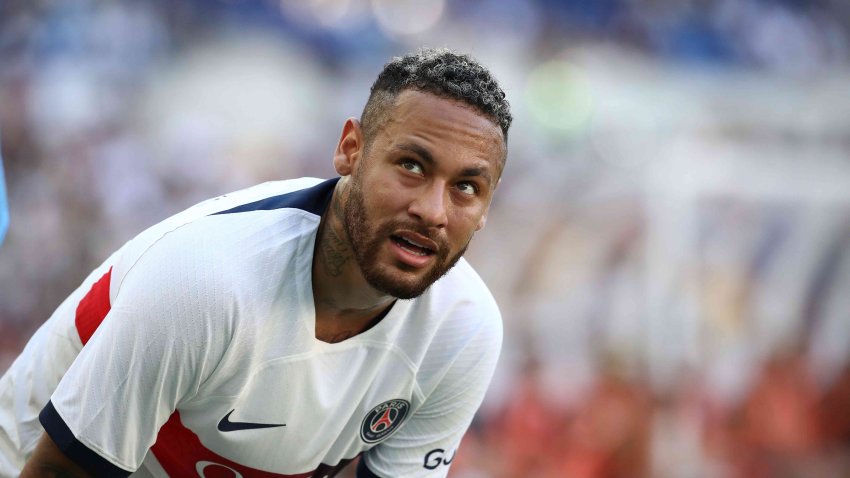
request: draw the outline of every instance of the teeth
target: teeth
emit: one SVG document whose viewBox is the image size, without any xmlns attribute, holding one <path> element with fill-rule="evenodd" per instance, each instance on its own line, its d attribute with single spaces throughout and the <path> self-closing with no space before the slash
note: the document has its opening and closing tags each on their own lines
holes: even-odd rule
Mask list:
<svg viewBox="0 0 850 478">
<path fill-rule="evenodd" d="M 427 252 L 423 252 L 405 247 L 402 244 L 401 246 L 404 250 L 415 255 L 420 256 L 427 256 L 428 254 Z M 415 242 L 402 237 L 398 238 L 402 240 L 401 241 L 424 249 L 429 252 L 431 250 L 425 246 L 418 244 Z"/>
<path fill-rule="evenodd" d="M 412 240 L 405 238 L 401 237 L 401 239 L 415 246 L 428 250 L 430 250 L 430 248 L 424 245 L 418 243 Z"/>
<path fill-rule="evenodd" d="M 423 252 L 416 251 L 402 246 L 402 249 L 412 254 L 419 256 L 426 256 L 427 254 Z"/>
<path fill-rule="evenodd" d="M 415 242 L 409 239 L 403 238 L 406 241 L 414 245 L 420 247 L 428 249 L 427 248 L 427 247 L 421 244 Z"/>
</svg>

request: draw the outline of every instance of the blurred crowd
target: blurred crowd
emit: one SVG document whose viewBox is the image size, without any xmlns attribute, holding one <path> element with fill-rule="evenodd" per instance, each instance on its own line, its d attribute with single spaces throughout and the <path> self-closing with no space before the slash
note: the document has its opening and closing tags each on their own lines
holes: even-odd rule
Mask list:
<svg viewBox="0 0 850 478">
<path fill-rule="evenodd" d="M 476 55 L 501 80 L 514 110 L 508 165 L 487 224 L 467 254 L 502 305 L 506 348 L 490 394 L 451 466 L 455 477 L 850 477 L 850 225 L 850 3 L 842 0 L 399 0 L 43 1 L 0 1 L 0 138 L 11 216 L 9 232 L 0 252 L 0 372 L 9 366 L 34 331 L 87 274 L 121 244 L 146 227 L 205 198 L 264 181 L 303 176 L 331 177 L 331 153 L 345 117 L 359 115 L 374 77 L 388 57 L 424 46 L 447 46 Z"/>
<path fill-rule="evenodd" d="M 846 477 L 850 471 L 849 441 L 850 437 L 850 367 L 826 389 L 818 387 L 807 369 L 805 355 L 795 351 L 776 355 L 764 364 L 743 400 L 734 404 L 714 399 L 696 374 L 684 376 L 673 389 L 662 393 L 652 390 L 645 381 L 631 379 L 618 372 L 616 366 L 603 370 L 585 396 L 573 405 L 548 401 L 536 379 L 533 365 L 519 381 L 511 399 L 498 413 L 483 418 L 466 438 L 454 466 L 457 477 L 652 477 Z"/>
</svg>

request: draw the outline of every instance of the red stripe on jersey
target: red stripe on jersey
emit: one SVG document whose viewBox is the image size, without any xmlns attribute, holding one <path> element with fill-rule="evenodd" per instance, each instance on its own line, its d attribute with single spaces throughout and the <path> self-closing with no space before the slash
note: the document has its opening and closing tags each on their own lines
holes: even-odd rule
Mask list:
<svg viewBox="0 0 850 478">
<path fill-rule="evenodd" d="M 247 478 L 329 478 L 334 476 L 353 459 L 345 459 L 333 466 L 322 464 L 315 470 L 309 472 L 291 475 L 278 474 L 248 467 L 223 457 L 208 449 L 202 444 L 198 436 L 182 424 L 179 414 L 176 410 L 159 431 L 156 442 L 151 449 L 158 462 L 171 477 L 228 478 L 240 476 Z M 92 287 L 79 303 L 76 311 L 75 324 L 82 343 L 86 344 L 103 321 L 111 308 L 109 296 L 111 273 L 111 267 Z"/>
<path fill-rule="evenodd" d="M 319 478 L 332 477 L 340 470 L 346 466 L 351 460 L 347 459 L 334 466 L 322 464 L 318 469 L 304 473 L 289 475 L 279 474 L 251 468 L 223 457 L 208 449 L 202 444 L 198 436 L 181 423 L 179 412 L 175 411 L 159 431 L 156 442 L 151 449 L 157 460 L 169 476 L 178 477 L 229 478 L 240 476 L 247 478 L 306 478 L 315 477 Z"/>
<path fill-rule="evenodd" d="M 78 305 L 76 311 L 75 324 L 82 343 L 86 344 L 98 327 L 102 322 L 111 308 L 109 296 L 110 289 L 111 267 L 99 280 L 94 283 L 89 291 L 83 298 Z"/>
</svg>

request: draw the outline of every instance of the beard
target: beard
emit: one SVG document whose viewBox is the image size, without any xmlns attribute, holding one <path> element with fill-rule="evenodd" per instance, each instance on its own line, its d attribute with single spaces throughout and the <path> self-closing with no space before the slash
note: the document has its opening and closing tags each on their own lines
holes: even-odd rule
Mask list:
<svg viewBox="0 0 850 478">
<path fill-rule="evenodd" d="M 435 282 L 448 272 L 464 254 L 471 240 L 472 235 L 456 254 L 449 256 L 450 248 L 445 238 L 436 236 L 426 228 L 413 222 L 391 221 L 376 227 L 366 213 L 363 192 L 360 183 L 352 178 L 348 199 L 343 207 L 343 226 L 354 254 L 355 259 L 367 283 L 376 290 L 399 299 L 411 299 L 420 296 Z M 429 238 L 437 244 L 436 261 L 421 277 L 409 279 L 391 270 L 392 266 L 379 263 L 378 256 L 384 242 L 390 240 L 390 235 L 400 231 L 412 231 Z M 399 262 L 396 267 L 405 272 L 414 272 L 418 269 Z"/>
</svg>

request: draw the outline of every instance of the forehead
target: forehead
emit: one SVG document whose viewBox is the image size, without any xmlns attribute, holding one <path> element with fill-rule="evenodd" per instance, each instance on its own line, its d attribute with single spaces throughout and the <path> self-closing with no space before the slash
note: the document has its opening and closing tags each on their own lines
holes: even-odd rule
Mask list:
<svg viewBox="0 0 850 478">
<path fill-rule="evenodd" d="M 480 113 L 470 106 L 458 101 L 437 96 L 433 94 L 416 90 L 405 90 L 399 94 L 380 133 L 388 147 L 413 141 L 431 150 L 434 155 L 444 154 L 492 163 L 499 171 L 505 155 L 505 144 L 501 129 L 491 120 Z"/>
</svg>

